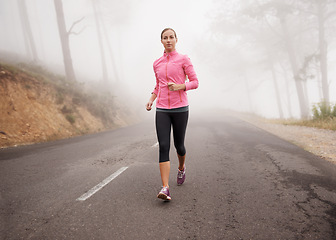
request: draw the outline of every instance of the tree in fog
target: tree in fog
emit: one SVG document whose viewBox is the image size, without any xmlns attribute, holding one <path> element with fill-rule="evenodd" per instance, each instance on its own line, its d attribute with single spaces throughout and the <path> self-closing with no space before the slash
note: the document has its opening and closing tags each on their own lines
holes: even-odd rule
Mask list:
<svg viewBox="0 0 336 240">
<path fill-rule="evenodd" d="M 103 81 L 105 84 L 108 83 L 108 76 L 106 60 L 105 53 L 104 45 L 103 45 L 102 26 L 103 24 L 100 17 L 99 10 L 100 4 L 99 6 L 99 1 L 95 0 L 91 0 L 92 4 L 94 15 L 95 22 L 97 34 L 97 36 L 100 52 L 101 61 L 102 67 Z"/>
<path fill-rule="evenodd" d="M 320 76 L 316 76 L 321 80 L 322 95 L 323 101 L 330 102 L 329 92 L 328 67 L 328 44 L 327 35 L 330 35 L 330 31 L 334 31 L 336 12 L 336 2 L 333 0 L 300 0 L 301 4 L 299 10 L 305 14 L 307 20 L 305 23 L 309 28 L 312 32 L 316 33 L 316 38 L 318 42 L 318 46 L 314 55 L 310 56 L 309 60 L 314 60 L 314 56 L 318 59 L 320 71 L 317 74 Z M 305 66 L 308 66 L 307 62 Z"/>
<path fill-rule="evenodd" d="M 226 50 L 227 54 L 221 54 L 224 58 L 228 58 L 230 62 L 224 63 L 229 65 L 228 70 L 237 76 L 244 75 L 237 78 L 245 87 L 240 91 L 245 91 L 251 111 L 253 108 L 253 99 L 250 95 L 255 92 L 264 81 L 266 73 L 269 71 L 271 78 L 267 77 L 266 79 L 272 79 L 274 90 L 274 94 L 280 118 L 283 118 L 283 111 L 280 91 L 278 87 L 278 81 L 276 71 L 277 57 L 282 50 L 277 36 L 265 30 L 268 26 L 249 16 L 244 4 L 239 5 L 237 2 L 232 2 L 231 5 L 226 2 L 221 5 L 222 9 L 217 14 L 212 29 L 212 31 L 219 45 L 227 45 L 228 48 L 235 48 L 232 52 Z M 223 63 L 217 68 L 223 69 Z M 252 79 L 250 76 L 254 76 Z"/>
<path fill-rule="evenodd" d="M 255 55 L 259 57 L 259 61 L 255 61 L 258 67 L 263 70 L 264 73 L 268 72 L 271 76 L 272 81 L 274 90 L 276 103 L 280 118 L 283 118 L 284 116 L 281 98 L 281 94 L 278 85 L 278 78 L 277 73 L 278 61 L 284 57 L 280 55 L 282 51 L 281 47 L 281 43 L 279 40 L 279 35 L 272 32 L 267 31 L 269 26 L 267 22 L 259 22 L 254 19 L 252 19 L 248 16 L 246 16 L 246 9 L 241 9 L 243 14 L 239 14 L 241 18 L 245 20 L 243 23 L 243 27 L 240 27 L 240 34 L 246 42 L 250 43 L 249 49 L 245 49 L 250 52 L 252 48 L 256 53 Z M 290 94 L 286 91 L 286 95 Z"/>
<path fill-rule="evenodd" d="M 102 31 L 108 51 L 112 66 L 111 67 L 113 77 L 115 82 L 119 82 L 120 78 L 122 78 L 122 62 L 121 55 L 120 51 L 123 49 L 121 45 L 122 42 L 121 37 L 122 33 L 121 33 L 120 29 L 124 28 L 126 23 L 130 20 L 131 16 L 130 15 L 131 8 L 135 6 L 138 2 L 131 0 L 125 0 L 121 2 L 117 1 L 103 0 L 101 3 L 102 8 L 106 10 L 101 14 L 102 24 Z M 112 50 L 112 46 L 117 46 L 118 48 L 119 54 Z M 114 42 L 109 38 L 112 34 Z"/>
<path fill-rule="evenodd" d="M 119 56 L 112 50 L 112 45 L 121 45 L 121 31 L 113 32 L 112 26 L 118 27 L 118 29 L 123 27 L 130 17 L 129 15 L 131 7 L 135 4 L 140 4 L 135 1 L 131 0 L 125 0 L 121 2 L 115 1 L 111 1 L 107 0 L 103 1 L 92 0 L 92 6 L 95 24 L 96 26 L 98 44 L 99 44 L 101 62 L 102 66 L 103 80 L 106 83 L 108 79 L 109 72 L 112 72 L 113 79 L 116 83 L 121 77 L 121 64 L 122 60 L 120 54 Z M 113 39 L 118 41 L 113 44 L 110 38 L 111 32 L 113 35 Z M 111 62 L 110 67 L 107 63 L 108 58 L 106 57 L 106 53 L 108 54 Z M 122 47 L 119 46 L 118 50 L 121 51 Z M 119 67 L 116 66 L 118 62 Z"/>
<path fill-rule="evenodd" d="M 320 1 L 315 0 L 314 2 L 317 9 L 318 28 L 319 50 L 320 67 L 323 98 L 326 102 L 330 102 L 329 91 L 328 68 L 328 43 L 326 39 L 326 29 L 327 29 L 326 25 L 328 22 L 331 26 L 330 31 L 333 31 L 334 25 L 335 22 L 329 23 L 332 18 L 336 19 L 335 18 L 336 12 L 336 5 L 335 1 L 319 0 Z"/>
<path fill-rule="evenodd" d="M 285 50 L 287 51 L 300 105 L 301 117 L 305 118 L 309 116 L 308 110 L 309 98 L 307 89 L 307 81 L 315 78 L 321 82 L 322 94 L 322 100 L 329 102 L 328 58 L 328 47 L 327 37 L 331 32 L 334 25 L 332 21 L 336 15 L 336 2 L 329 0 L 308 0 L 288 1 L 270 0 L 264 1 L 260 0 L 252 2 L 250 6 L 255 12 L 255 16 L 267 21 L 270 27 L 270 31 L 281 33 L 284 41 Z M 312 66 L 315 67 L 315 74 L 310 73 Z M 276 22 L 279 22 L 281 27 L 280 30 Z M 319 65 L 319 70 L 314 66 Z"/>
<path fill-rule="evenodd" d="M 110 58 L 112 65 L 113 76 L 115 81 L 118 82 L 119 79 L 117 67 L 115 61 L 115 55 L 117 54 L 114 54 L 111 46 L 111 41 L 109 37 L 108 31 L 106 27 L 106 24 L 102 24 L 102 30 L 103 34 L 107 47 Z"/>
<path fill-rule="evenodd" d="M 297 13 L 292 1 L 287 1 L 270 0 L 266 1 L 254 1 L 248 6 L 251 10 L 251 16 L 253 16 L 261 22 L 266 21 L 269 27 L 269 31 L 279 34 L 280 38 L 282 41 L 285 52 L 286 51 L 291 69 L 300 108 L 301 116 L 303 118 L 309 117 L 308 96 L 305 85 L 307 79 L 302 79 L 300 76 L 300 67 L 303 62 L 303 60 L 299 51 L 299 45 L 297 41 L 298 35 L 302 34 L 302 31 L 298 25 Z"/>
<path fill-rule="evenodd" d="M 66 76 L 69 81 L 76 81 L 76 79 L 72 61 L 71 53 L 69 43 L 69 37 L 72 32 L 73 31 L 71 31 L 73 27 L 78 21 L 73 24 L 69 31 L 66 30 L 66 27 L 64 15 L 63 8 L 62 0 L 54 0 L 54 2 L 56 13 L 58 27 L 61 43 L 63 55 L 64 64 Z"/>
<path fill-rule="evenodd" d="M 32 32 L 27 9 L 26 5 L 25 0 L 17 0 L 17 2 L 19 9 L 20 16 L 23 32 L 26 50 L 29 57 L 33 59 L 34 62 L 38 61 L 38 57 L 35 44 L 34 38 Z"/>
<path fill-rule="evenodd" d="M 260 59 L 249 63 L 259 69 L 260 75 L 266 69 L 270 70 L 274 85 L 276 99 L 278 106 L 280 116 L 282 116 L 281 98 L 278 87 L 278 75 L 279 69 L 290 69 L 297 96 L 302 119 L 309 117 L 309 99 L 307 87 L 307 82 L 314 78 L 321 80 L 322 95 L 324 100 L 329 101 L 328 58 L 327 40 L 330 36 L 336 14 L 336 2 L 332 0 L 250 0 L 218 2 L 220 5 L 214 17 L 214 26 L 213 30 L 215 37 L 223 44 L 235 46 L 236 51 L 248 52 Z M 287 89 L 287 103 L 290 103 L 289 92 Z M 311 73 L 312 69 L 316 70 L 315 74 Z M 283 74 L 288 76 L 287 71 Z M 249 89 L 253 91 L 254 87 Z"/>
</svg>

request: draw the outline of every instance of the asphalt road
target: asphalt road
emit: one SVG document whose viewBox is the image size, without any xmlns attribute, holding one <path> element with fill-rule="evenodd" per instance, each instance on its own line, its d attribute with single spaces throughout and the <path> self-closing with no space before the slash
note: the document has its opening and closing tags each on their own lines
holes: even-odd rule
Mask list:
<svg viewBox="0 0 336 240">
<path fill-rule="evenodd" d="M 0 150 L 0 180 L 1 184 L 0 201 L 0 239 L 268 239 L 336 239 L 336 166 L 243 121 L 223 114 L 196 116 L 191 111 L 186 141 L 187 153 L 187 165 L 186 182 L 181 186 L 176 186 L 177 160 L 173 147 L 171 151 L 172 168 L 170 181 L 171 203 L 155 198 L 161 186 L 158 164 L 158 150 L 153 119 L 137 125 L 112 131 L 60 141 Z M 123 167 L 128 168 L 85 201 L 78 201 L 79 197 Z"/>
</svg>

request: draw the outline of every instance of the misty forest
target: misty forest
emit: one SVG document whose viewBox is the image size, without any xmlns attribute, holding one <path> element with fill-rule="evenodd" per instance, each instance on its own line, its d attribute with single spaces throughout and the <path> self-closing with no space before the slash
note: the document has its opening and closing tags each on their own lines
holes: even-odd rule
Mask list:
<svg viewBox="0 0 336 240">
<path fill-rule="evenodd" d="M 336 239 L 336 0 L 42 0 L 0 0 L 0 239 L 250 239 Z"/>
<path fill-rule="evenodd" d="M 155 84 L 155 77 L 153 71 L 153 61 L 162 55 L 163 49 L 160 40 L 160 32 L 168 26 L 176 30 L 178 41 L 176 47 L 178 51 L 189 56 L 193 62 L 200 82 L 198 93 L 190 92 L 190 99 L 193 109 L 218 108 L 252 113 L 271 118 L 312 118 L 314 106 L 323 102 L 333 107 L 336 100 L 336 34 L 334 30 L 336 21 L 336 0 L 214 0 L 204 1 L 198 0 L 166 1 L 144 0 L 140 1 L 132 0 L 117 1 L 113 0 L 19 0 L 11 1 L 1 0 L 0 5 L 0 61 L 9 62 L 25 62 L 46 68 L 51 71 L 65 76 L 66 81 L 100 86 L 101 90 L 107 91 L 126 100 L 130 107 L 141 109 L 145 115 L 145 104 Z"/>
</svg>

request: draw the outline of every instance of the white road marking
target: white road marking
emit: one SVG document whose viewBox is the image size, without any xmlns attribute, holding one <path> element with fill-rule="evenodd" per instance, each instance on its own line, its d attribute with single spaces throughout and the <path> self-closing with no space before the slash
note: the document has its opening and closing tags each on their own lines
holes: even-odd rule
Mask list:
<svg viewBox="0 0 336 240">
<path fill-rule="evenodd" d="M 80 197 L 75 200 L 79 201 L 84 201 L 89 198 L 98 191 L 105 186 L 115 178 L 128 168 L 129 167 L 122 167 L 114 173 L 105 179 L 100 183 L 91 189 Z"/>
<path fill-rule="evenodd" d="M 156 147 L 160 144 L 158 143 L 159 142 L 155 143 L 152 147 Z"/>
</svg>

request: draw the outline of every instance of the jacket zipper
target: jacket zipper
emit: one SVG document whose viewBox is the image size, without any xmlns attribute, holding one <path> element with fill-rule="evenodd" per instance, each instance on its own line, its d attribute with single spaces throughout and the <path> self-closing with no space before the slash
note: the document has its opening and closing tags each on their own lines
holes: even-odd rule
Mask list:
<svg viewBox="0 0 336 240">
<path fill-rule="evenodd" d="M 169 59 L 169 55 L 167 55 L 167 59 L 166 70 L 166 74 L 167 84 L 168 84 L 169 80 L 168 79 L 168 69 L 167 71 L 168 67 Z M 168 107 L 170 110 L 170 99 L 169 86 L 167 85 L 168 91 Z"/>
</svg>

